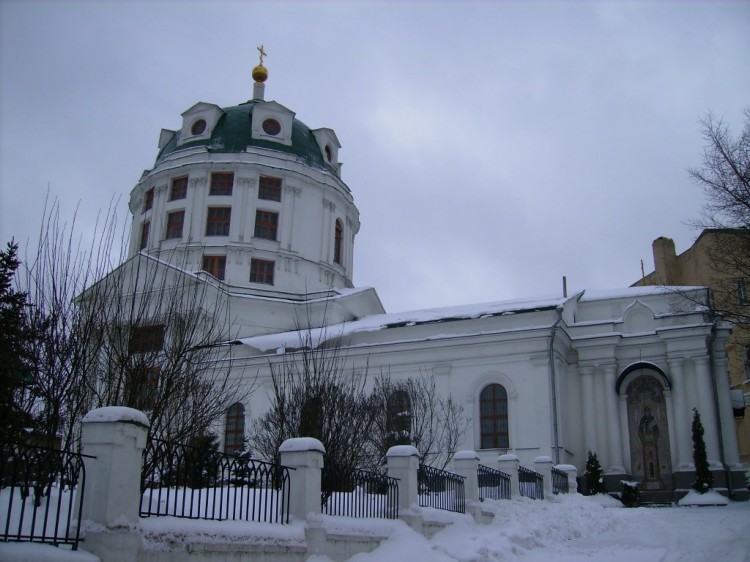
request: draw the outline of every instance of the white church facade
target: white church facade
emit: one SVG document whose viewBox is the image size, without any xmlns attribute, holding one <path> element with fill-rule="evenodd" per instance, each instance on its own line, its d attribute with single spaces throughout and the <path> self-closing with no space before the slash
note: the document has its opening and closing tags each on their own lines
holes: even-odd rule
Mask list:
<svg viewBox="0 0 750 562">
<path fill-rule="evenodd" d="M 162 130 L 155 167 L 143 173 L 128 202 L 133 218 L 128 260 L 145 259 L 209 285 L 214 296 L 228 300 L 236 334 L 233 352 L 238 371 L 259 383 L 259 389 L 229 410 L 233 429 L 245 427 L 268 408 L 269 364 L 299 345 L 298 318 L 305 318 L 320 336 L 320 344 L 339 337 L 351 368 L 366 364 L 375 372 L 384 368 L 396 380 L 428 373 L 440 392 L 459 402 L 472 423 L 458 449 L 475 449 L 484 463 L 494 463 L 500 453 L 512 452 L 527 466 L 538 456 L 550 456 L 557 463 L 574 464 L 583 475 L 588 450 L 598 453 L 611 489 L 619 489 L 619 480 L 627 477 L 640 480 L 645 491 L 687 489 L 694 478 L 691 433 L 693 407 L 701 412 L 709 461 L 717 484 L 739 499 L 747 497 L 734 429 L 724 346 L 731 329 L 706 307 L 706 289 L 628 288 L 608 292 L 586 291 L 566 297 L 519 300 L 387 314 L 373 288 L 353 288 L 354 242 L 361 223 L 352 192 L 341 178 L 340 144 L 333 129 L 309 129 L 285 106 L 265 99 L 266 68 L 261 64 L 252 71 L 255 82 L 253 99 L 227 109 L 201 102 L 184 111 L 179 130 Z"/>
</svg>

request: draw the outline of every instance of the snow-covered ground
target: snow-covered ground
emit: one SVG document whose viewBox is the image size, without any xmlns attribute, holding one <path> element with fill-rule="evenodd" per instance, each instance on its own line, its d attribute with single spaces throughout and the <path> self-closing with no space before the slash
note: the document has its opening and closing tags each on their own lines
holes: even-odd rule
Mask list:
<svg viewBox="0 0 750 562">
<path fill-rule="evenodd" d="M 619 507 L 619 503 L 605 496 L 592 498 L 572 494 L 536 501 L 523 498 L 511 501 L 487 502 L 485 507 L 495 512 L 494 520 L 488 525 L 474 524 L 469 517 L 428 510 L 430 518 L 450 520 L 455 522 L 428 540 L 400 521 L 373 521 L 323 517 L 324 524 L 330 531 L 360 528 L 360 532 L 390 537 L 373 552 L 354 556 L 350 562 L 483 562 L 487 561 L 554 562 L 737 562 L 750 561 L 750 502 L 731 502 L 725 506 L 639 508 L 627 509 Z M 0 561 L 36 560 L 56 562 L 89 560 L 69 551 L 41 545 L 0 544 Z M 331 562 L 327 557 L 312 556 L 310 562 Z M 266 531 L 273 535 L 277 526 L 265 525 Z M 169 518 L 176 526 L 181 520 Z M 205 522 L 215 526 L 219 522 Z"/>
</svg>

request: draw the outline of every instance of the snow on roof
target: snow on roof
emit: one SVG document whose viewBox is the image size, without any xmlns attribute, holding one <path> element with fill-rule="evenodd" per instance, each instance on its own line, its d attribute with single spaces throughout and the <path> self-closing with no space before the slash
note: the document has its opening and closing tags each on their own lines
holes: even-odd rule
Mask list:
<svg viewBox="0 0 750 562">
<path fill-rule="evenodd" d="M 559 308 L 569 299 L 562 297 L 541 297 L 533 299 L 519 299 L 488 303 L 473 304 L 367 316 L 360 319 L 319 328 L 307 329 L 243 338 L 239 340 L 243 344 L 251 346 L 261 351 L 282 350 L 288 347 L 295 348 L 309 342 L 316 346 L 332 338 L 340 338 L 360 332 L 370 332 L 384 329 L 455 320 L 467 320 L 502 315 Z"/>
<path fill-rule="evenodd" d="M 681 295 L 690 292 L 704 289 L 704 287 L 696 286 L 664 286 L 654 285 L 652 286 L 643 286 L 604 290 L 598 289 L 586 289 L 579 300 L 580 302 L 602 300 L 621 298 L 630 298 L 654 295 L 661 295 L 668 294 Z"/>
</svg>

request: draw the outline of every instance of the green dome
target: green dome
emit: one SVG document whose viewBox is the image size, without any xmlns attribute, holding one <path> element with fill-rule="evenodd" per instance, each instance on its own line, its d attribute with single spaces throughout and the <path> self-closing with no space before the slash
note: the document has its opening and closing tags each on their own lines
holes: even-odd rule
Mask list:
<svg viewBox="0 0 750 562">
<path fill-rule="evenodd" d="M 334 172 L 334 167 L 326 161 L 314 136 L 309 128 L 299 120 L 294 119 L 292 129 L 292 145 L 288 146 L 280 143 L 252 138 L 252 109 L 256 102 L 250 101 L 237 106 L 222 108 L 224 115 L 222 115 L 214 128 L 210 138 L 193 141 L 177 146 L 180 139 L 179 130 L 162 149 L 158 155 L 155 164 L 160 164 L 167 156 L 185 149 L 201 146 L 206 146 L 209 152 L 226 153 L 238 153 L 245 152 L 248 146 L 278 151 L 292 154 L 300 158 L 309 166 Z"/>
</svg>

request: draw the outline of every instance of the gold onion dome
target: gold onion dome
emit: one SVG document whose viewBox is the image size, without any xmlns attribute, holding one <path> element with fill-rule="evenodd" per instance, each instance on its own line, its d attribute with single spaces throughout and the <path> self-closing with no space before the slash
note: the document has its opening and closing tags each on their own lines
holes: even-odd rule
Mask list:
<svg viewBox="0 0 750 562">
<path fill-rule="evenodd" d="M 268 71 L 264 65 L 260 64 L 254 68 L 253 67 L 252 74 L 252 78 L 257 82 L 265 82 L 268 77 Z"/>
</svg>

